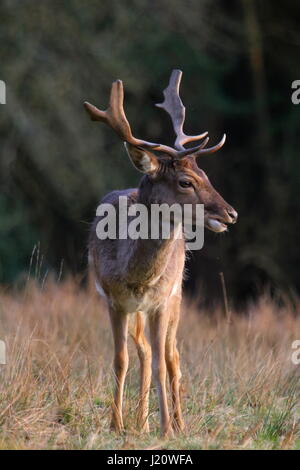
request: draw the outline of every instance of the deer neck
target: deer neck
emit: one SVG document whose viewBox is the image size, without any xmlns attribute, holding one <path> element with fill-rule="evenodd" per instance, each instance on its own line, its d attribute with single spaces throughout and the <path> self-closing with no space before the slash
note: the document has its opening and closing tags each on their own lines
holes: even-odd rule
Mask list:
<svg viewBox="0 0 300 470">
<path fill-rule="evenodd" d="M 138 190 L 137 199 L 137 203 L 142 204 L 147 207 L 149 235 L 147 239 L 138 238 L 132 241 L 131 248 L 129 255 L 127 267 L 130 274 L 130 281 L 145 284 L 153 284 L 162 276 L 173 257 L 181 255 L 185 250 L 185 244 L 182 235 L 182 225 L 179 223 L 170 222 L 170 235 L 167 239 L 162 236 L 161 225 L 161 220 L 159 223 L 159 234 L 158 238 L 152 238 L 150 232 L 153 221 L 151 214 L 151 204 L 162 204 L 164 201 L 153 190 L 153 185 L 146 176 L 142 181 Z"/>
</svg>

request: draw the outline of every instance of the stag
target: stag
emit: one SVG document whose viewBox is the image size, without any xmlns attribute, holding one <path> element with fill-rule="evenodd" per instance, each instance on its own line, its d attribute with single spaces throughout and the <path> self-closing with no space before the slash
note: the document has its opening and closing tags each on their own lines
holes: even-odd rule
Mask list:
<svg viewBox="0 0 300 470">
<path fill-rule="evenodd" d="M 176 342 L 176 336 L 179 320 L 186 249 L 184 236 L 178 236 L 178 227 L 173 224 L 170 237 L 166 239 L 133 239 L 121 237 L 114 239 L 98 239 L 96 228 L 100 218 L 96 216 L 90 232 L 89 245 L 89 265 L 94 274 L 97 289 L 107 300 L 114 342 L 114 364 L 115 386 L 111 424 L 112 428 L 120 433 L 124 430 L 122 411 L 124 383 L 128 365 L 127 339 L 129 334 L 134 340 L 140 362 L 140 387 L 137 416 L 137 426 L 143 432 L 149 431 L 148 417 L 149 411 L 149 393 L 151 382 L 151 364 L 156 385 L 159 402 L 161 435 L 165 436 L 184 429 L 180 398 L 180 382 L 181 376 L 179 354 Z M 173 70 L 168 86 L 164 91 L 164 101 L 156 106 L 165 110 L 171 118 L 176 138 L 173 147 L 134 138 L 123 108 L 124 93 L 122 81 L 118 80 L 112 83 L 109 107 L 105 112 L 85 101 L 84 105 L 92 120 L 103 122 L 113 129 L 125 145 L 129 157 L 135 168 L 144 174 L 137 188 L 110 192 L 101 202 L 112 204 L 117 210 L 120 196 L 127 198 L 128 206 L 140 203 L 149 207 L 153 204 L 190 204 L 195 207 L 199 204 L 204 205 L 204 226 L 210 230 L 220 232 L 227 230 L 227 225 L 237 221 L 237 213 L 212 186 L 205 172 L 197 166 L 197 158 L 202 155 L 215 153 L 224 145 L 226 136 L 215 146 L 207 147 L 208 139 L 206 132 L 193 136 L 184 134 L 185 108 L 179 95 L 179 88 L 182 74 L 181 70 Z M 172 412 L 169 411 L 166 379 L 167 373 L 169 377 Z M 148 321 L 150 345 L 144 330 Z M 187 144 L 196 141 L 199 145 L 186 148 Z"/>
</svg>

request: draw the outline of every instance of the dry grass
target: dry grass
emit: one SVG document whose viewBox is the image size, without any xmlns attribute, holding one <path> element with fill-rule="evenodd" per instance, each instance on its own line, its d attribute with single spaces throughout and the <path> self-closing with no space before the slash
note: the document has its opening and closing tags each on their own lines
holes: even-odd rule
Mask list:
<svg viewBox="0 0 300 470">
<path fill-rule="evenodd" d="M 243 317 L 233 314 L 231 326 L 219 314 L 214 319 L 186 304 L 183 309 L 179 335 L 183 374 L 183 406 L 187 429 L 185 433 L 163 443 L 159 440 L 158 414 L 155 390 L 151 391 L 150 419 L 151 433 L 145 437 L 135 432 L 135 412 L 137 403 L 138 377 L 136 356 L 131 346 L 131 363 L 126 388 L 125 420 L 127 428 L 126 435 L 120 437 L 109 431 L 110 404 L 112 395 L 112 345 L 110 329 L 105 309 L 96 296 L 77 289 L 76 282 L 71 280 L 58 284 L 50 280 L 41 288 L 30 282 L 22 293 L 0 293 L 0 336 L 7 344 L 7 365 L 0 367 L 0 449 L 59 449 L 103 449 L 170 448 L 175 449 L 240 448 L 249 449 L 300 448 L 299 419 L 299 368 L 291 362 L 291 341 L 300 338 L 300 315 L 296 319 L 288 308 L 279 310 L 265 297 Z"/>
</svg>

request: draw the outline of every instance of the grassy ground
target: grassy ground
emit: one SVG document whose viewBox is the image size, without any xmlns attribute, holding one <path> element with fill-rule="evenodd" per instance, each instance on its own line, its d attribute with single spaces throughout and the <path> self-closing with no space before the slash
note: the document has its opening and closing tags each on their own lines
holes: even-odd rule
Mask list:
<svg viewBox="0 0 300 470">
<path fill-rule="evenodd" d="M 28 284 L 26 290 L 20 294 L 0 292 L 0 339 L 5 340 L 7 347 L 7 365 L 0 365 L 0 449 L 160 449 L 275 449 L 279 448 L 300 449 L 299 410 L 299 366 L 293 365 L 291 358 L 293 340 L 300 339 L 300 317 L 295 318 L 287 308 L 280 310 L 263 297 L 259 304 L 250 308 L 247 317 L 239 317 L 233 313 L 231 326 L 219 314 L 214 320 L 186 303 L 183 307 L 179 335 L 183 375 L 183 407 L 187 432 L 172 439 L 162 442 L 159 437 L 158 411 L 155 390 L 151 390 L 150 417 L 150 435 L 139 435 L 135 429 L 138 382 L 138 364 L 134 348 L 130 348 L 131 363 L 126 386 L 126 402 L 124 407 L 126 434 L 120 437 L 109 431 L 110 407 L 112 396 L 112 343 L 110 329 L 105 309 L 96 296 L 77 289 L 76 282 L 70 280 L 59 284 L 50 281 L 40 288 L 35 284 Z"/>
</svg>

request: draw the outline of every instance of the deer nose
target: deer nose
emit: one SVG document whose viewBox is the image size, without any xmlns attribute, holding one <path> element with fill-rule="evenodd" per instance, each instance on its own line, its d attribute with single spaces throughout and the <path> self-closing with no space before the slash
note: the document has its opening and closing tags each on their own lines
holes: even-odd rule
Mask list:
<svg viewBox="0 0 300 470">
<path fill-rule="evenodd" d="M 232 208 L 228 208 L 230 209 L 227 209 L 227 212 L 230 218 L 231 218 L 231 222 L 232 224 L 236 223 L 238 217 L 238 213 Z"/>
</svg>

